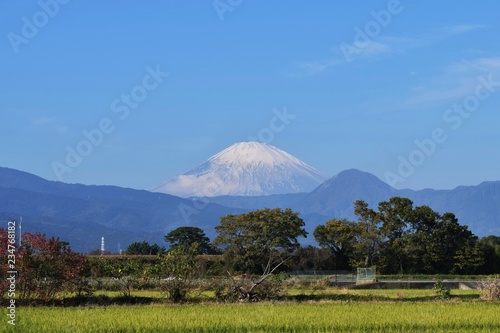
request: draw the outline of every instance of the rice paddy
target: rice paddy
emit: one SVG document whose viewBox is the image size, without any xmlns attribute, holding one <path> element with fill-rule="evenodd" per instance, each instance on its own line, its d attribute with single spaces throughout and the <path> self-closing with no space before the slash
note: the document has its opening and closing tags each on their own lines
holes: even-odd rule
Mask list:
<svg viewBox="0 0 500 333">
<path fill-rule="evenodd" d="M 2 309 L 4 322 L 0 324 L 0 332 L 25 332 L 29 333 L 50 332 L 56 333 L 61 332 L 85 333 L 90 332 L 244 332 L 452 332 L 500 332 L 500 303 L 481 301 L 473 291 L 452 291 L 460 296 L 445 300 L 433 298 L 430 290 L 367 291 L 333 290 L 325 293 L 326 298 L 322 300 L 291 301 L 227 304 L 207 303 L 175 305 L 159 303 L 152 303 L 148 305 L 65 307 L 21 307 L 16 310 L 16 327 L 7 324 L 6 309 Z"/>
</svg>

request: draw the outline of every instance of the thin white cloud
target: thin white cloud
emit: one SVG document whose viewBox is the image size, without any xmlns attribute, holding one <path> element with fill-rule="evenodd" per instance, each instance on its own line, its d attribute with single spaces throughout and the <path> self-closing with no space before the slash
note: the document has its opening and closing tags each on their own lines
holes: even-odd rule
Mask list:
<svg viewBox="0 0 500 333">
<path fill-rule="evenodd" d="M 411 36 L 398 37 L 394 36 L 382 36 L 374 41 L 370 41 L 367 46 L 362 48 L 359 54 L 359 58 L 367 58 L 384 54 L 391 54 L 405 51 L 417 48 L 429 47 L 443 40 L 479 29 L 487 27 L 483 25 L 458 25 L 433 30 L 425 33 Z M 376 48 L 371 45 L 376 44 Z M 340 48 L 336 51 L 340 53 Z"/>
<path fill-rule="evenodd" d="M 494 72 L 500 70 L 500 57 L 493 58 L 481 57 L 483 58 L 478 58 L 471 61 L 465 61 L 459 64 L 455 64 L 449 67 L 449 70 L 452 71 L 460 68 L 462 72 L 472 72 L 470 73 L 479 72 Z"/>
<path fill-rule="evenodd" d="M 31 121 L 32 125 L 39 126 L 44 126 L 53 123 L 53 118 L 50 117 L 46 115 L 42 115 L 31 119 Z"/>
<path fill-rule="evenodd" d="M 367 57 L 370 57 L 386 53 L 393 51 L 393 47 L 389 43 L 381 42 L 369 41 L 363 49 L 362 54 Z"/>
<path fill-rule="evenodd" d="M 340 65 L 343 61 L 344 60 L 336 59 L 332 59 L 334 60 L 302 62 L 298 64 L 299 69 L 307 74 L 309 74 L 313 75 L 322 72 L 327 69 L 334 66 Z"/>
<path fill-rule="evenodd" d="M 387 55 L 402 53 L 409 50 L 417 48 L 429 47 L 443 40 L 479 29 L 485 28 L 485 25 L 457 25 L 437 29 L 421 34 L 410 36 L 380 36 L 366 41 L 361 45 L 353 43 L 349 44 L 341 43 L 332 49 L 336 56 L 329 59 L 317 61 L 306 61 L 298 64 L 299 69 L 303 70 L 307 74 L 316 74 L 324 71 L 331 67 L 347 64 L 352 60 L 367 59 Z M 346 45 L 352 47 L 350 56 L 353 59 L 346 59 L 345 52 Z"/>
<path fill-rule="evenodd" d="M 68 133 L 69 129 L 67 126 L 59 126 L 58 128 L 57 126 L 57 130 L 60 134 L 64 134 Z"/>
<path fill-rule="evenodd" d="M 29 127 L 34 128 L 38 128 L 46 130 L 47 129 L 51 131 L 55 131 L 63 136 L 69 132 L 69 127 L 64 124 L 56 118 L 44 114 L 42 115 L 33 116 L 29 118 Z"/>
<path fill-rule="evenodd" d="M 484 25 L 456 25 L 454 26 L 447 27 L 443 29 L 442 30 L 442 35 L 444 35 L 444 37 L 456 35 L 466 33 L 475 30 L 485 28 L 488 26 Z"/>
<path fill-rule="evenodd" d="M 422 34 L 404 37 L 382 36 L 381 39 L 381 43 L 385 43 L 389 46 L 386 50 L 402 50 L 402 51 L 416 48 L 427 47 L 443 40 L 479 29 L 486 28 L 486 25 L 458 25 L 456 26 L 452 26 L 436 29 Z"/>
<path fill-rule="evenodd" d="M 412 105 L 422 105 L 427 103 L 446 102 L 458 101 L 473 93 L 478 85 L 478 77 L 482 76 L 486 78 L 491 74 L 495 82 L 500 81 L 500 57 L 492 57 L 488 58 L 478 58 L 471 60 L 466 60 L 459 62 L 455 62 L 444 68 L 441 74 L 434 77 L 423 85 L 421 84 L 417 87 L 412 88 L 410 97 L 401 102 L 401 105 L 409 106 Z"/>
<path fill-rule="evenodd" d="M 383 96 L 376 100 L 370 100 L 367 104 L 362 106 L 361 109 L 366 109 L 364 112 L 371 114 L 378 114 L 404 112 L 409 112 L 427 110 L 431 112 L 436 111 L 441 112 L 444 107 L 448 107 L 456 103 L 462 102 L 468 96 L 474 94 L 477 87 L 482 83 L 478 80 L 481 76 L 484 80 L 491 80 L 494 82 L 500 82 L 500 57 L 484 57 L 468 60 L 464 60 L 457 62 L 453 62 L 446 66 L 444 66 L 432 77 L 423 77 L 412 86 L 408 87 L 406 91 L 402 90 L 395 96 Z"/>
</svg>

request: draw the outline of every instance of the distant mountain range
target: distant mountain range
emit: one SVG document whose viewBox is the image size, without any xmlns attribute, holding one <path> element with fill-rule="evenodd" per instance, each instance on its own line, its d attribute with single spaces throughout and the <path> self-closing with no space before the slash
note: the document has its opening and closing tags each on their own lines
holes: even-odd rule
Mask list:
<svg viewBox="0 0 500 333">
<path fill-rule="evenodd" d="M 395 196 L 410 198 L 416 206 L 426 205 L 441 213 L 452 212 L 456 214 L 461 224 L 466 224 L 477 236 L 484 236 L 492 234 L 500 235 L 500 181 L 487 181 L 475 186 L 461 186 L 451 190 L 440 190 L 426 189 L 417 191 L 411 190 L 396 190 L 372 174 L 353 169 L 342 172 L 326 181 L 310 193 L 254 197 L 233 197 L 227 196 L 211 198 L 211 202 L 224 206 L 243 209 L 254 209 L 262 207 L 290 207 L 296 211 L 300 212 L 307 225 L 306 229 L 310 232 L 318 225 L 333 217 L 355 219 L 353 202 L 359 199 L 366 201 L 372 208 L 376 209 L 379 202 L 383 201 Z"/>
<path fill-rule="evenodd" d="M 333 218 L 345 218 L 354 219 L 353 202 L 359 199 L 365 200 L 370 206 L 376 209 L 378 203 L 394 196 L 409 197 L 417 205 L 427 205 L 440 213 L 451 212 L 456 214 L 461 224 L 467 224 L 476 235 L 481 236 L 492 234 L 500 235 L 500 181 L 484 182 L 476 186 L 461 186 L 451 190 L 396 190 L 371 174 L 353 169 L 344 171 L 320 184 L 310 192 L 304 192 L 253 196 L 229 195 L 183 198 L 167 194 L 109 186 L 92 186 L 49 181 L 28 173 L 12 169 L 0 167 L 0 221 L 23 218 L 23 230 L 44 232 L 70 242 L 72 248 L 84 252 L 100 248 L 101 237 L 105 237 L 106 249 L 113 252 L 124 249 L 132 242 L 144 240 L 164 245 L 163 236 L 169 231 L 180 226 L 196 226 L 202 228 L 211 239 L 215 236 L 214 226 L 218 224 L 222 215 L 239 214 L 251 210 L 269 207 L 291 208 L 299 212 L 306 223 L 306 228 L 310 235 L 303 243 L 313 243 L 312 232 L 317 225 Z M 318 181 L 321 174 L 300 164 L 298 173 L 304 175 L 310 172 L 305 178 Z M 259 178 L 278 179 L 278 176 L 259 174 Z M 227 173 L 236 173 L 237 163 L 228 168 Z M 286 155 L 277 152 L 268 156 L 281 158 Z M 292 178 L 286 178 L 291 174 L 284 172 L 284 179 L 292 183 Z M 270 146 L 256 148 L 275 151 Z M 272 167 L 267 172 L 275 172 Z M 302 187 L 296 186 L 294 192 Z"/>
<path fill-rule="evenodd" d="M 160 193 L 109 186 L 92 186 L 48 181 L 28 173 L 6 168 L 0 168 L 0 220 L 5 221 L 9 219 L 19 220 L 23 216 L 23 231 L 41 231 L 68 241 L 73 248 L 83 252 L 100 248 L 100 238 L 105 237 L 106 249 L 116 253 L 120 246 L 123 250 L 132 242 L 145 240 L 165 245 L 163 237 L 167 232 L 177 227 L 187 225 L 195 225 L 207 230 L 207 235 L 214 235 L 213 226 L 217 225 L 221 216 L 231 213 L 236 214 L 245 210 L 223 207 L 213 203 L 198 203 L 191 200 Z"/>
</svg>

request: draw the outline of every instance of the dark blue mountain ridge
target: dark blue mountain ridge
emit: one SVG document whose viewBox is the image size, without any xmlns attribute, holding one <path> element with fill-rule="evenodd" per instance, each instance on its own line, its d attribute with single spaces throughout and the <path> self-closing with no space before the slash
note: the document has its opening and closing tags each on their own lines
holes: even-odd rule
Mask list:
<svg viewBox="0 0 500 333">
<path fill-rule="evenodd" d="M 262 196 L 225 196 L 205 198 L 200 205 L 199 198 L 182 198 L 166 194 L 111 186 L 72 184 L 50 181 L 22 171 L 0 167 L 0 222 L 24 216 L 23 230 L 44 232 L 70 242 L 71 247 L 79 251 L 88 251 L 100 248 L 100 237 L 105 236 L 108 251 L 116 252 L 119 246 L 123 249 L 133 242 L 145 240 L 166 246 L 163 237 L 168 231 L 180 226 L 196 226 L 202 228 L 212 240 L 215 235 L 214 227 L 218 224 L 221 216 L 241 213 L 260 208 L 289 207 L 299 212 L 306 223 L 306 229 L 310 234 L 306 243 L 312 242 L 312 232 L 317 225 L 333 218 L 355 219 L 353 211 L 353 202 L 359 199 L 364 200 L 375 210 L 378 203 L 394 196 L 409 197 L 417 205 L 427 205 L 441 213 L 454 212 L 462 224 L 467 224 L 476 235 L 500 234 L 500 181 L 488 181 L 475 186 L 460 186 L 452 190 L 396 190 L 371 174 L 353 169 L 344 171 L 326 181 L 311 192 Z"/>
<path fill-rule="evenodd" d="M 326 215 L 346 217 L 353 217 L 353 202 L 359 199 L 365 200 L 369 205 L 377 205 L 381 198 L 390 198 L 397 191 L 371 174 L 354 169 L 350 169 L 341 172 L 325 182 L 305 197 L 299 205 L 298 209 L 305 214 L 312 213 L 316 213 Z"/>
<path fill-rule="evenodd" d="M 441 213 L 452 212 L 459 218 L 460 223 L 468 225 L 473 232 L 480 236 L 492 234 L 500 234 L 500 181 L 488 181 L 475 186 L 460 186 L 451 190 L 440 190 L 426 189 L 417 191 L 408 189 L 398 190 L 393 188 L 376 177 L 368 173 L 353 169 L 342 172 L 328 180 L 313 191 L 306 197 L 302 201 L 296 208 L 304 214 L 317 213 L 327 216 L 355 219 L 353 211 L 353 202 L 359 199 L 366 201 L 373 209 L 377 209 L 378 203 L 395 196 L 411 198 L 415 206 L 426 205 Z"/>
<path fill-rule="evenodd" d="M 307 224 L 306 228 L 310 233 L 315 226 L 333 218 L 344 218 L 356 220 L 353 203 L 357 200 L 365 200 L 373 209 L 377 209 L 378 203 L 396 196 L 411 198 L 415 206 L 427 205 L 439 213 L 452 212 L 458 217 L 461 224 L 466 224 L 477 236 L 484 236 L 492 234 L 500 235 L 500 181 L 487 181 L 475 186 L 460 186 L 451 190 L 436 190 L 432 189 L 414 190 L 407 189 L 399 190 L 391 187 L 372 174 L 354 169 L 343 171 L 326 181 L 308 194 L 280 195 L 261 197 L 216 197 L 210 199 L 223 206 L 228 205 L 245 209 L 254 209 L 258 207 L 253 203 L 257 202 L 262 207 L 275 207 L 274 203 L 278 203 L 281 208 L 289 207 L 301 213 Z"/>
<path fill-rule="evenodd" d="M 195 225 L 207 230 L 207 235 L 214 237 L 213 227 L 219 223 L 219 217 L 231 213 L 237 214 L 244 211 L 239 209 L 223 207 L 213 203 L 197 205 L 191 200 L 177 197 L 171 195 L 111 186 L 102 186 L 75 184 L 49 181 L 25 172 L 0 167 L 0 217 L 18 220 L 21 215 L 24 219 L 23 230 L 44 232 L 48 235 L 59 236 L 70 243 L 73 248 L 79 251 L 88 251 L 100 248 L 100 240 L 103 235 L 110 250 L 116 253 L 119 243 L 122 248 L 126 248 L 132 242 L 145 240 L 167 246 L 162 237 L 169 231 L 182 225 Z"/>
</svg>

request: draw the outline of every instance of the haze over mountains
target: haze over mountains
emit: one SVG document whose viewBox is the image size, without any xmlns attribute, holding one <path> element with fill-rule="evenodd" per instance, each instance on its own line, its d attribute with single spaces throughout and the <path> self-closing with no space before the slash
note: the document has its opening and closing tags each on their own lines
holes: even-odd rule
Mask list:
<svg viewBox="0 0 500 333">
<path fill-rule="evenodd" d="M 344 171 L 322 183 L 321 173 L 294 157 L 270 145 L 254 143 L 234 145 L 214 156 L 198 167 L 166 184 L 160 190 L 176 188 L 185 198 L 162 193 L 108 186 L 92 186 L 49 181 L 25 172 L 0 167 L 0 220 L 5 221 L 23 216 L 23 231 L 39 231 L 58 236 L 69 242 L 74 249 L 81 251 L 99 249 L 101 237 L 105 236 L 107 249 L 116 253 L 119 248 L 124 249 L 132 242 L 145 240 L 164 245 L 163 236 L 169 231 L 180 226 L 197 226 L 203 229 L 211 239 L 215 236 L 214 226 L 218 224 L 221 216 L 267 207 L 289 207 L 301 213 L 310 234 L 305 243 L 313 242 L 312 232 L 317 225 L 333 218 L 345 218 L 354 219 L 353 202 L 361 198 L 375 208 L 378 203 L 393 196 L 409 197 L 417 205 L 427 205 L 441 213 L 449 211 L 456 214 L 461 224 L 467 224 L 476 235 L 481 236 L 492 234 L 500 235 L 500 181 L 484 182 L 476 186 L 463 186 L 450 190 L 396 190 L 371 174 L 353 169 Z M 215 178 L 220 186 L 205 193 L 202 186 L 210 186 L 210 177 Z M 189 180 L 194 187 L 190 190 L 185 179 Z M 201 193 L 204 198 L 196 198 Z"/>
</svg>

